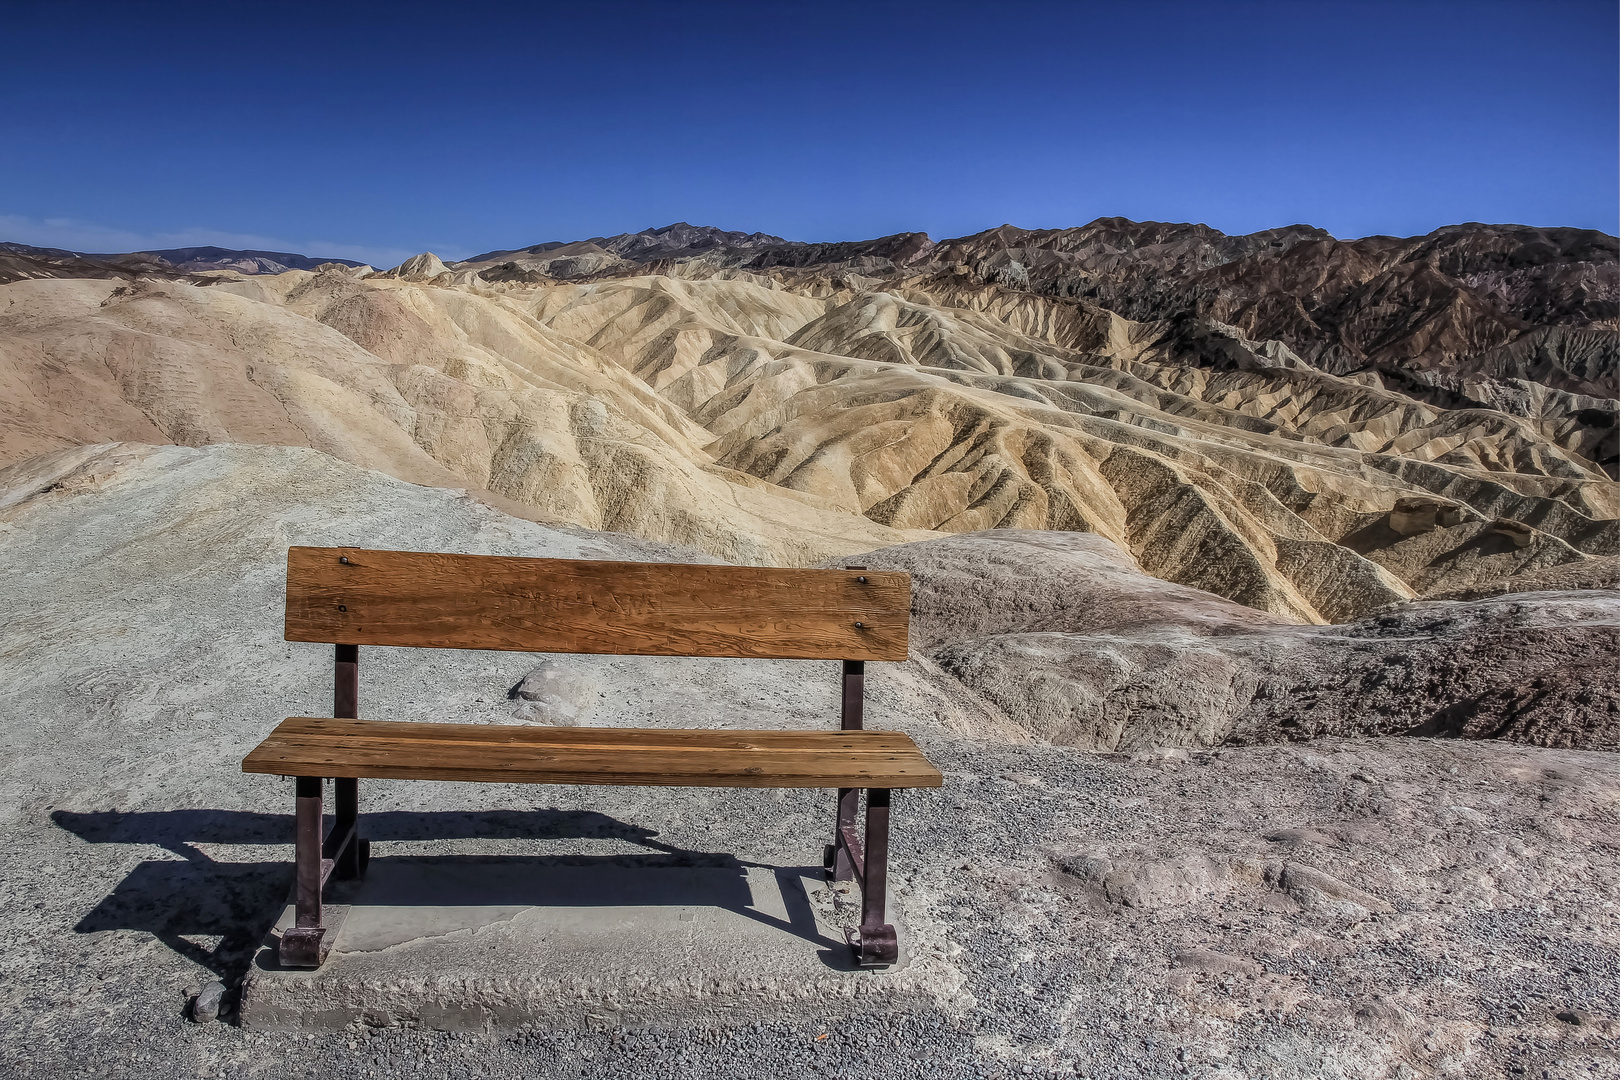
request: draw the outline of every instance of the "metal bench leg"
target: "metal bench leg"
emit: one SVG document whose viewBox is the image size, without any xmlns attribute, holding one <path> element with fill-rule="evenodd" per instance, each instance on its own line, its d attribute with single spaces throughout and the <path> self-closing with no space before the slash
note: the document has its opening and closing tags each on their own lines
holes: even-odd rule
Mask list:
<svg viewBox="0 0 1620 1080">
<path fill-rule="evenodd" d="M 322 779 L 318 777 L 296 777 L 296 803 L 295 865 L 296 869 L 295 925 L 283 931 L 278 955 L 283 967 L 318 967 L 323 962 L 330 943 L 325 941 L 325 929 L 322 925 L 322 888 L 323 884 L 322 833 L 323 818 Z"/>
<path fill-rule="evenodd" d="M 838 881 L 856 880 L 857 874 L 850 853 L 840 839 L 856 829 L 859 810 L 860 789 L 840 788 L 838 792 L 837 811 L 833 844 L 827 846 L 824 852 L 824 866 L 831 880 Z M 846 730 L 861 730 L 864 723 L 864 661 L 844 661 L 842 665 L 841 708 L 841 729 Z M 851 567 L 848 569 L 865 569 L 865 567 Z"/>
<path fill-rule="evenodd" d="M 328 853 L 335 861 L 333 876 L 339 880 L 353 880 L 363 876 L 369 857 L 369 844 L 360 838 L 358 832 L 358 780 L 354 778 L 335 778 L 334 783 L 334 826 L 332 832 L 333 843 L 340 846 Z M 334 694 L 333 717 L 338 718 L 358 718 L 358 645 L 337 644 L 334 648 Z"/>
<path fill-rule="evenodd" d="M 857 963 L 864 967 L 891 965 L 899 959 L 896 929 L 885 921 L 890 807 L 890 789 L 868 789 L 862 875 L 862 913 L 860 929 L 850 938 Z"/>
</svg>

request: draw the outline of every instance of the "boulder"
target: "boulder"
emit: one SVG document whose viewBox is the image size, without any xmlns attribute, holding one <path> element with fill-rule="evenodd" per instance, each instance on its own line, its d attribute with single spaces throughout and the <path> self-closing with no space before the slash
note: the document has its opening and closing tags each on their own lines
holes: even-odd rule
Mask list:
<svg viewBox="0 0 1620 1080">
<path fill-rule="evenodd" d="M 1404 537 L 1419 535 L 1441 527 L 1451 527 L 1462 524 L 1467 516 L 1466 507 L 1438 500 L 1415 497 L 1404 497 L 1397 500 L 1389 515 L 1389 525 L 1392 530 Z"/>
</svg>

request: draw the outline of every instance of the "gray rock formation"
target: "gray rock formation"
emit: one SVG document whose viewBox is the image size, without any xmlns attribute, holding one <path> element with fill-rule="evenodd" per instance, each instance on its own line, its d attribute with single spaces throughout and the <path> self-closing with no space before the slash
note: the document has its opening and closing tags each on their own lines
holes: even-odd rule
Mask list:
<svg viewBox="0 0 1620 1080">
<path fill-rule="evenodd" d="M 1144 576 L 1110 542 L 1095 535 L 998 530 L 897 546 L 860 556 L 872 568 L 907 570 L 914 575 L 914 646 L 1039 740 L 1122 751 L 1349 735 L 1410 734 L 1475 738 L 1500 737 L 1546 745 L 1620 749 L 1620 593 L 1612 589 L 1518 593 L 1468 601 L 1404 603 L 1351 623 L 1329 626 L 1294 625 L 1215 596 Z"/>
</svg>

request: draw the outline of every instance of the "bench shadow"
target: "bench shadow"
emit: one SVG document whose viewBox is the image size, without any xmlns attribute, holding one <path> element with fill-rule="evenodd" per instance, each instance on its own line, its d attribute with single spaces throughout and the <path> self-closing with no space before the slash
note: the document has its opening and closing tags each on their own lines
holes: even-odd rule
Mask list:
<svg viewBox="0 0 1620 1080">
<path fill-rule="evenodd" d="M 528 856 L 516 855 L 410 855 L 373 857 L 363 882 L 337 883 L 327 891 L 329 904 L 353 905 L 338 941 L 344 951 L 368 952 L 507 920 L 522 911 L 601 908 L 682 909 L 712 909 L 728 912 L 819 947 L 816 955 L 825 966 L 839 970 L 855 970 L 848 944 L 828 936 L 818 922 L 805 880 L 824 877 L 821 866 L 768 866 L 723 855 L 680 851 L 648 854 Z M 673 910 L 639 932 L 655 936 L 676 932 Z M 264 949 L 253 962 L 263 968 L 278 967 L 273 949 Z M 621 945 L 628 947 L 625 924 L 610 916 Z M 387 912 L 385 916 L 357 919 L 356 914 L 368 908 Z M 715 939 L 715 948 L 724 948 L 730 940 Z"/>
<path fill-rule="evenodd" d="M 635 844 L 647 851 L 603 856 L 442 855 L 393 857 L 377 849 L 366 879 L 387 882 L 386 904 L 407 907 L 687 906 L 720 908 L 786 932 L 817 946 L 822 963 L 839 970 L 851 967 L 847 946 L 821 933 L 803 879 L 821 874 L 820 867 L 778 867 L 746 862 L 728 854 L 682 849 L 656 841 L 657 833 L 597 812 L 538 809 L 530 811 L 424 812 L 383 811 L 361 815 L 362 833 L 374 843 L 471 839 L 615 839 Z M 189 809 L 134 813 L 53 811 L 52 822 L 88 843 L 153 845 L 180 857 L 141 862 L 73 927 L 80 934 L 125 929 L 148 933 L 232 986 L 241 979 L 286 905 L 292 881 L 291 857 L 270 861 L 218 861 L 203 848 L 213 845 L 291 845 L 292 815 L 219 810 Z M 746 876 L 750 867 L 772 871 L 786 918 L 757 909 Z M 662 871 L 702 867 L 704 874 L 671 874 Z"/>
</svg>

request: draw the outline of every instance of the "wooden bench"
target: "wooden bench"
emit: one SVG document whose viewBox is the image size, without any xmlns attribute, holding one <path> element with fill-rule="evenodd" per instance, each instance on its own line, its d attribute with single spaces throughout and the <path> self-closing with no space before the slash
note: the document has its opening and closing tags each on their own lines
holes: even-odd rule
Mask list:
<svg viewBox="0 0 1620 1080">
<path fill-rule="evenodd" d="M 862 920 L 848 938 L 860 966 L 891 965 L 899 956 L 895 930 L 884 918 L 891 789 L 941 786 L 942 777 L 905 734 L 863 731 L 864 664 L 868 660 L 903 660 L 907 654 L 910 583 L 905 573 L 565 560 L 297 547 L 288 552 L 285 639 L 335 644 L 333 718 L 289 717 L 243 760 L 243 771 L 296 777 L 296 923 L 281 935 L 280 961 L 289 967 L 319 967 L 331 946 L 322 922 L 322 894 L 329 878 L 354 879 L 364 874 L 370 846 L 359 836 L 359 778 L 375 778 L 566 784 L 748 787 L 825 787 L 838 789 L 833 841 L 822 854 L 830 878 L 860 883 Z M 634 655 L 843 660 L 841 731 L 539 727 L 360 720 L 358 706 L 358 646 L 363 645 Z M 333 779 L 334 823 L 323 836 L 323 779 Z M 862 790 L 866 792 L 864 842 L 856 827 Z"/>
</svg>

